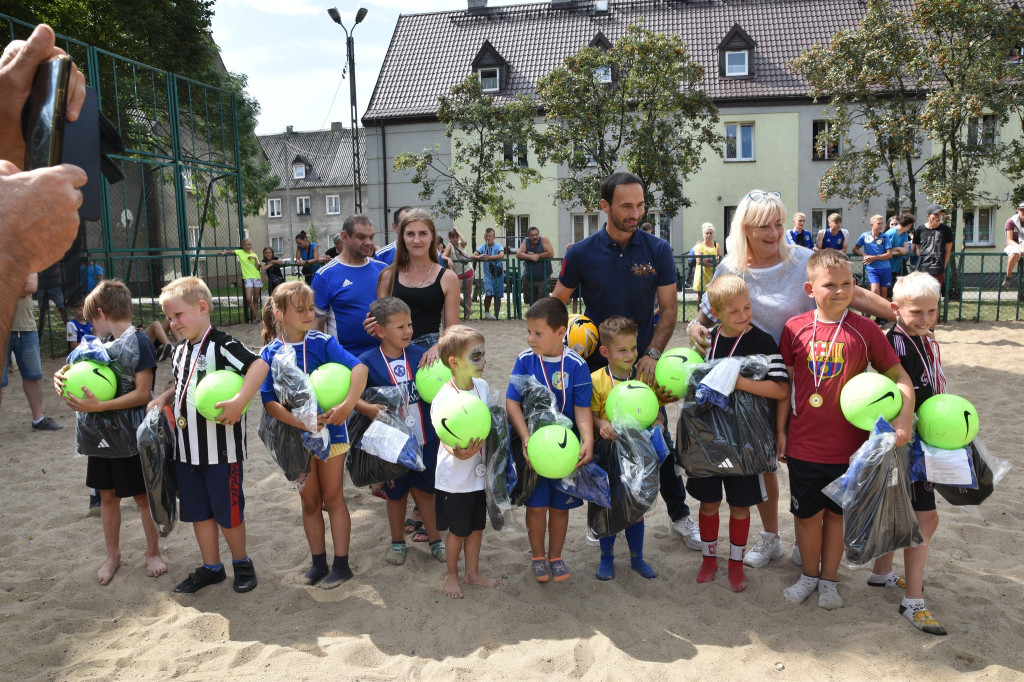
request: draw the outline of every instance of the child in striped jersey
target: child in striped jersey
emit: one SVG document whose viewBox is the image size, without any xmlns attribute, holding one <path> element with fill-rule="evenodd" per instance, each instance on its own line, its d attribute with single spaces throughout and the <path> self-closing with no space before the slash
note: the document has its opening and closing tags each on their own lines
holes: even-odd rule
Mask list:
<svg viewBox="0 0 1024 682">
<path fill-rule="evenodd" d="M 242 462 L 246 454 L 246 421 L 243 412 L 269 371 L 269 366 L 233 337 L 211 325 L 212 297 L 207 285 L 198 277 L 181 277 L 167 284 L 161 292 L 159 301 L 174 333 L 185 340 L 175 348 L 172 360 L 173 384 L 147 406 L 163 408 L 171 403 L 177 426 L 175 458 L 181 521 L 192 523 L 204 563 L 175 588 L 176 593 L 191 593 L 224 580 L 227 576 L 219 556 L 218 525 L 231 551 L 235 592 L 249 592 L 258 585 L 253 564 L 247 554 L 242 485 Z M 208 372 L 225 369 L 242 373 L 245 377 L 241 390 L 234 398 L 216 404 L 224 410 L 216 422 L 206 420 L 195 408 L 195 388 Z"/>
<path fill-rule="evenodd" d="M 352 578 L 353 574 L 348 564 L 348 553 L 351 530 L 351 518 L 343 494 L 344 459 L 350 447 L 344 421 L 360 398 L 366 383 L 367 368 L 341 346 L 335 338 L 311 329 L 315 318 L 313 290 L 302 281 L 293 281 L 279 285 L 263 307 L 263 341 L 267 344 L 261 353 L 262 359 L 271 367 L 278 350 L 286 343 L 293 346 L 297 362 L 307 374 L 327 363 L 340 363 L 351 370 L 350 387 L 346 400 L 322 416 L 331 436 L 331 445 L 326 461 L 313 456 L 309 475 L 300 493 L 303 525 L 312 556 L 312 565 L 304 577 L 306 584 L 318 584 L 322 589 L 331 589 Z M 268 374 L 261 387 L 261 395 L 265 409 L 270 416 L 285 424 L 306 429 L 277 398 L 272 377 Z M 325 508 L 330 519 L 334 554 L 332 569 L 328 571 L 326 557 L 325 528 L 323 513 Z"/>
</svg>

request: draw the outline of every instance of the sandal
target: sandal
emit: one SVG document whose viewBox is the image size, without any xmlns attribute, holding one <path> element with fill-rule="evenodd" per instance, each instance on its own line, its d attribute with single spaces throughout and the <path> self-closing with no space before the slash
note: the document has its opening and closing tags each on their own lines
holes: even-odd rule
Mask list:
<svg viewBox="0 0 1024 682">
<path fill-rule="evenodd" d="M 428 542 L 429 540 L 426 529 L 422 527 L 422 522 L 416 522 L 419 524 L 416 529 L 413 535 L 412 540 L 419 543 Z"/>
<path fill-rule="evenodd" d="M 387 497 L 384 491 L 384 488 L 382 484 L 376 484 L 372 486 L 371 485 L 370 489 L 372 496 L 385 500 L 387 500 Z"/>
<path fill-rule="evenodd" d="M 433 557 L 440 563 L 446 563 L 446 549 L 443 540 L 439 540 L 434 542 L 430 543 L 430 550 Z"/>
<path fill-rule="evenodd" d="M 417 531 L 422 525 L 422 521 L 415 521 L 407 517 L 404 523 L 404 531 L 406 535 L 411 534 Z"/>
</svg>

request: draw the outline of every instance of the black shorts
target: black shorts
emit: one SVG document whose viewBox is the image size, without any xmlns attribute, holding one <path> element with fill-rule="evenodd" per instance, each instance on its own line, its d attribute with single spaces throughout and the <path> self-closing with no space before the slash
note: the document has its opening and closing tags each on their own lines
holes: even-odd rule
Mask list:
<svg viewBox="0 0 1024 682">
<path fill-rule="evenodd" d="M 790 510 L 796 517 L 804 519 L 809 518 L 826 509 L 842 516 L 842 508 L 822 492 L 824 488 L 847 471 L 849 464 L 828 464 L 811 462 L 790 458 L 787 460 L 788 467 L 791 498 Z"/>
<path fill-rule="evenodd" d="M 748 507 L 757 505 L 767 500 L 767 495 L 762 474 L 741 476 L 688 477 L 686 484 L 686 490 L 689 494 L 700 502 L 711 503 L 721 502 L 723 498 L 723 487 L 728 504 L 733 507 Z"/>
<path fill-rule="evenodd" d="M 447 530 L 452 534 L 458 537 L 468 537 L 473 531 L 484 531 L 487 515 L 485 494 L 483 490 L 464 493 L 455 493 L 437 490 L 435 494 L 435 511 L 437 530 L 442 531 Z"/>
<path fill-rule="evenodd" d="M 119 499 L 147 493 L 140 460 L 138 455 L 130 457 L 122 458 L 105 458 L 92 456 L 88 456 L 86 483 L 90 488 L 101 490 L 112 490 Z"/>
<path fill-rule="evenodd" d="M 912 483 L 911 494 L 911 503 L 912 507 L 915 512 L 924 512 L 936 510 L 936 501 L 933 483 L 918 481 Z"/>
</svg>

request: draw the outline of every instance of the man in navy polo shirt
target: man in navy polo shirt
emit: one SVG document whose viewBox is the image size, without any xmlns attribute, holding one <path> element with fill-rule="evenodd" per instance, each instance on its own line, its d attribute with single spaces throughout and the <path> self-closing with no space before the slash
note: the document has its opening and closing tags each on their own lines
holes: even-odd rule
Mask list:
<svg viewBox="0 0 1024 682">
<path fill-rule="evenodd" d="M 676 321 L 677 307 L 676 272 L 671 248 L 667 242 L 639 229 L 639 222 L 645 212 L 645 200 L 640 178 L 628 172 L 617 172 L 605 179 L 601 186 L 601 207 L 608 219 L 605 228 L 575 244 L 566 253 L 553 295 L 567 304 L 574 289 L 580 286 L 587 316 L 597 325 L 612 315 L 621 315 L 634 320 L 638 326 L 638 351 L 640 355 L 636 365 L 637 378 L 654 386 L 654 369 L 672 334 Z M 666 458 L 660 470 L 661 492 L 669 511 L 672 530 L 680 534 L 690 549 L 701 550 L 699 531 L 685 502 L 685 491 L 672 458 Z M 592 372 L 603 367 L 607 360 L 594 352 L 587 360 Z M 656 326 L 653 319 L 655 301 L 661 313 Z"/>
</svg>

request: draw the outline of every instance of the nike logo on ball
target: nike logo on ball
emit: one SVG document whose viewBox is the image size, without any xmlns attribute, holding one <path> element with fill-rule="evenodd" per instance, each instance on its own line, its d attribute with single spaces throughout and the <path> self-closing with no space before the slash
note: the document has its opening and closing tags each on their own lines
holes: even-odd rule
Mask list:
<svg viewBox="0 0 1024 682">
<path fill-rule="evenodd" d="M 965 438 L 969 434 L 970 430 L 970 417 L 971 413 L 965 409 L 963 413 L 965 420 Z"/>
<path fill-rule="evenodd" d="M 441 424 L 442 428 L 450 434 L 457 439 L 462 439 L 458 435 L 451 431 L 447 424 L 446 425 L 447 418 L 441 418 Z"/>
<path fill-rule="evenodd" d="M 883 400 L 888 399 L 895 400 L 895 395 L 893 391 L 890 391 L 873 401 L 868 405 L 874 404 Z"/>
<path fill-rule="evenodd" d="M 562 442 L 559 447 L 564 449 L 566 447 L 567 443 L 567 432 L 563 430 L 563 438 Z"/>
<path fill-rule="evenodd" d="M 100 371 L 100 368 L 96 367 L 98 368 L 93 368 L 92 371 L 95 375 L 99 377 L 105 381 L 109 384 L 111 383 L 109 379 L 103 375 Z"/>
</svg>

